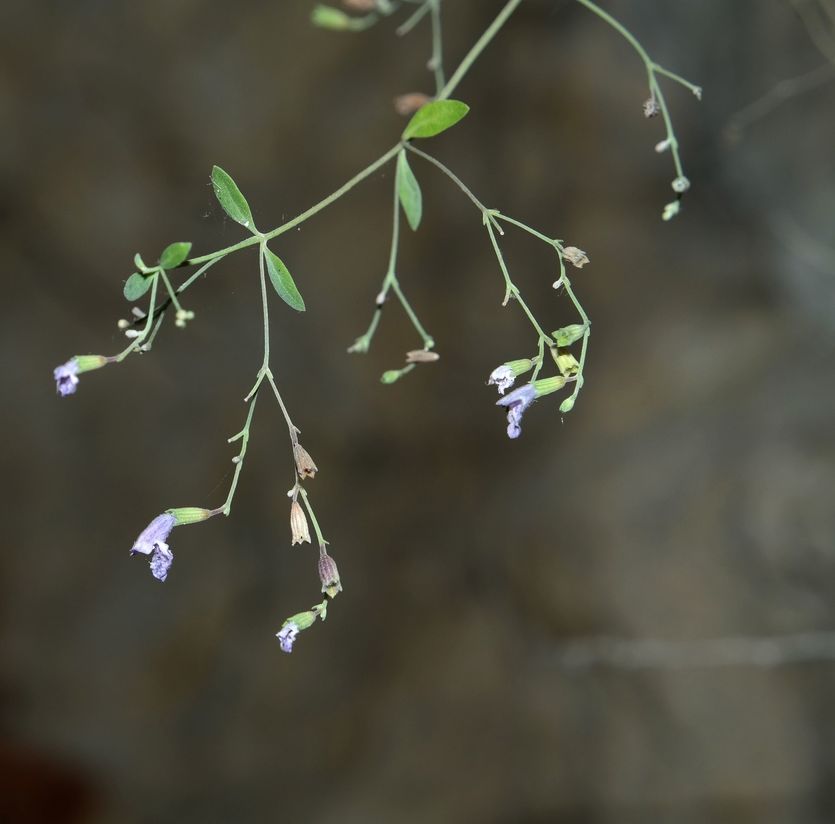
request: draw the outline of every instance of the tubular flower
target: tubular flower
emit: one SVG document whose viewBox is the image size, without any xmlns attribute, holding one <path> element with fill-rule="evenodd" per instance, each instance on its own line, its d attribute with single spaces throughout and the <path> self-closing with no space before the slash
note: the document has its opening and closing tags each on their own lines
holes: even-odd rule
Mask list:
<svg viewBox="0 0 835 824">
<path fill-rule="evenodd" d="M 174 556 L 166 542 L 171 531 L 177 524 L 177 520 L 173 514 L 165 513 L 156 517 L 140 535 L 136 541 L 130 552 L 131 555 L 140 554 L 148 555 L 152 574 L 158 580 L 165 581 L 173 561 Z"/>
<path fill-rule="evenodd" d="M 537 396 L 536 388 L 531 384 L 525 384 L 499 400 L 496 403 L 507 408 L 507 418 L 508 422 L 507 433 L 509 438 L 513 439 L 518 438 L 521 433 L 521 419 L 526 409 L 533 403 Z"/>
</svg>

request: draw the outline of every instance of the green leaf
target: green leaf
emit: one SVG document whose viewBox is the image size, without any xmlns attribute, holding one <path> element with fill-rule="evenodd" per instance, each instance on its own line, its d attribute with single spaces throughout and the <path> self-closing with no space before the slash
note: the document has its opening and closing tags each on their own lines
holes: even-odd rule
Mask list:
<svg viewBox="0 0 835 824">
<path fill-rule="evenodd" d="M 142 259 L 140 254 L 136 252 L 134 259 L 135 267 L 141 271 L 139 272 L 146 272 L 150 270 L 146 265 Z"/>
<path fill-rule="evenodd" d="M 254 221 L 250 208 L 245 198 L 231 177 L 220 167 L 214 165 L 211 178 L 215 194 L 220 204 L 228 216 L 251 231 L 256 232 Z"/>
<path fill-rule="evenodd" d="M 431 102 L 425 105 L 414 114 L 402 135 L 403 140 L 432 137 L 443 132 L 457 123 L 469 112 L 469 106 L 460 101 L 452 100 L 441 100 Z"/>
<path fill-rule="evenodd" d="M 163 251 L 159 259 L 160 266 L 165 269 L 171 269 L 175 268 L 184 262 L 187 258 L 192 246 L 190 242 L 175 242 L 166 247 Z"/>
<path fill-rule="evenodd" d="M 406 217 L 411 228 L 416 231 L 421 221 L 422 213 L 422 194 L 417 180 L 409 165 L 405 150 L 401 150 L 398 156 L 396 176 L 398 195 Z"/>
<path fill-rule="evenodd" d="M 289 271 L 282 261 L 270 250 L 265 245 L 263 248 L 269 276 L 273 286 L 280 297 L 292 308 L 298 311 L 305 311 L 305 305 L 303 299 L 298 290 Z"/>
<path fill-rule="evenodd" d="M 138 273 L 133 273 L 127 280 L 124 285 L 123 291 L 125 298 L 129 301 L 135 301 L 142 297 L 148 290 L 152 283 L 152 278 L 144 276 Z"/>
</svg>

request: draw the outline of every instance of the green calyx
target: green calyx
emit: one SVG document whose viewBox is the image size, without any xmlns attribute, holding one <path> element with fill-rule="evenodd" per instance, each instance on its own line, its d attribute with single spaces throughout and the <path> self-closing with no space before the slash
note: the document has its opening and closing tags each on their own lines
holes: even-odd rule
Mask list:
<svg viewBox="0 0 835 824">
<path fill-rule="evenodd" d="M 76 356 L 73 358 L 79 374 L 87 371 L 91 371 L 102 367 L 106 365 L 108 361 L 106 357 L 98 355 L 86 355 L 84 356 Z"/>
<path fill-rule="evenodd" d="M 212 516 L 212 512 L 207 509 L 195 507 L 184 507 L 166 510 L 167 514 L 171 515 L 175 518 L 177 526 L 193 524 L 206 520 Z"/>
<path fill-rule="evenodd" d="M 532 385 L 535 389 L 537 398 L 550 394 L 563 388 L 566 383 L 566 378 L 562 376 L 556 376 L 554 377 L 546 378 L 535 381 Z"/>
</svg>

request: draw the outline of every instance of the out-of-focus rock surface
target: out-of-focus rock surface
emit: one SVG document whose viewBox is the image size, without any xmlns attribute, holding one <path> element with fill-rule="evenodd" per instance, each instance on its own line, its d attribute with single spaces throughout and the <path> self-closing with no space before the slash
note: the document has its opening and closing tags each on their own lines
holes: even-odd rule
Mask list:
<svg viewBox="0 0 835 824">
<path fill-rule="evenodd" d="M 823 62 L 789 7 L 775 3 L 607 3 L 661 63 L 705 86 L 704 101 L 666 84 L 691 189 L 680 218 L 662 225 L 673 164 L 653 151 L 663 125 L 642 118 L 645 71 L 626 43 L 577 4 L 526 2 L 457 91 L 473 113 L 429 149 L 451 165 L 485 202 L 587 250 L 592 262 L 572 279 L 594 323 L 585 390 L 564 422 L 549 398 L 527 412 L 523 438 L 509 443 L 486 376 L 498 362 L 530 353 L 531 339 L 520 312 L 500 306 L 503 285 L 476 210 L 433 169 L 414 160 L 426 201 L 419 233 L 405 230 L 398 273 L 442 356 L 390 388 L 378 378 L 419 343 L 392 302 L 370 354 L 350 357 L 344 350 L 367 325 L 389 252 L 391 169 L 381 172 L 332 208 L 274 243 L 307 299 L 303 317 L 273 302 L 274 370 L 320 472 L 309 487 L 346 585 L 324 624 L 303 635 L 289 658 L 272 637 L 285 617 L 317 600 L 315 550 L 289 546 L 286 490 L 292 478 L 283 421 L 268 397 L 261 400 L 233 517 L 175 531 L 172 575 L 160 586 L 127 550 L 148 520 L 170 505 L 219 505 L 227 491 L 245 394 L 261 359 L 257 261 L 247 252 L 218 265 L 186 301 L 198 316 L 186 331 L 165 327 L 151 355 L 84 376 L 77 396 L 56 401 L 49 371 L 75 352 L 120 350 L 121 286 L 136 251 L 151 259 L 169 241 L 190 239 L 201 253 L 243 236 L 215 205 L 207 177 L 214 162 L 227 169 L 246 192 L 260 226 L 274 226 L 323 197 L 390 146 L 403 124 L 390 105 L 396 93 L 430 88 L 426 29 L 400 40 L 389 25 L 347 37 L 309 27 L 309 2 L 227 4 L 203 0 L 46 4 L 10 1 L 0 9 L 0 260 L 3 276 L 4 547 L 0 560 L 0 728 L 5 775 L 25 775 L 0 793 L 11 821 L 190 822 L 721 822 L 771 824 L 833 820 L 833 663 L 675 670 L 564 669 L 557 654 L 562 642 L 595 637 L 691 639 L 835 629 L 833 304 L 833 83 L 786 102 L 729 144 L 724 137 L 731 116 L 780 81 Z M 553 292 L 554 260 L 510 231 L 505 248 L 514 276 L 549 329 L 574 321 L 568 298 Z M 451 68 L 501 7 L 500 2 L 446 2 L 446 55 Z"/>
</svg>

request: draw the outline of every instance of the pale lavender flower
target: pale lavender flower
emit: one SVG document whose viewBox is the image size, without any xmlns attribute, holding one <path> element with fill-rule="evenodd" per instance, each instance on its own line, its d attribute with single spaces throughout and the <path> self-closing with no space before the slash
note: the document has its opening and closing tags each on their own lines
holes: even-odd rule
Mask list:
<svg viewBox="0 0 835 824">
<path fill-rule="evenodd" d="M 276 635 L 280 642 L 281 649 L 286 653 L 291 653 L 293 645 L 300 630 L 299 626 L 293 622 L 287 622 Z"/>
<path fill-rule="evenodd" d="M 74 358 L 64 364 L 59 366 L 54 369 L 54 377 L 58 394 L 63 397 L 70 395 L 75 393 L 79 382 L 77 360 Z"/>
<path fill-rule="evenodd" d="M 510 366 L 504 364 L 494 369 L 490 375 L 488 380 L 488 384 L 496 384 L 499 394 L 502 394 L 514 384 L 516 376 Z"/>
<path fill-rule="evenodd" d="M 531 384 L 525 384 L 504 397 L 497 401 L 497 405 L 507 406 L 507 418 L 508 422 L 507 433 L 509 438 L 516 439 L 521 433 L 521 420 L 525 410 L 536 400 L 536 388 Z"/>
<path fill-rule="evenodd" d="M 163 513 L 155 518 L 138 537 L 132 549 L 130 554 L 144 554 L 150 556 L 150 566 L 153 576 L 161 581 L 165 581 L 174 557 L 166 542 L 171 531 L 177 523 L 176 517 L 168 513 Z"/>
</svg>

